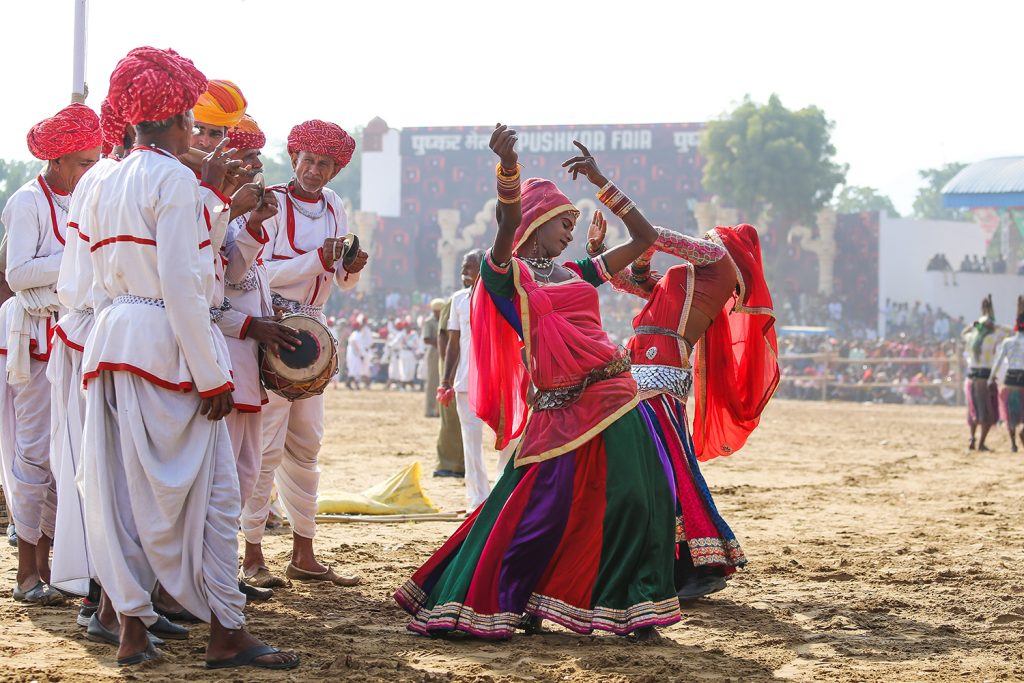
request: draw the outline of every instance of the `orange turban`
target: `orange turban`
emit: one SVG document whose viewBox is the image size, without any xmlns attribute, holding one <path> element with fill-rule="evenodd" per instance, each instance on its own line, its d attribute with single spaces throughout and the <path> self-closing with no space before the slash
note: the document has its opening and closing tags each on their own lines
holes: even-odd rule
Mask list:
<svg viewBox="0 0 1024 683">
<path fill-rule="evenodd" d="M 263 148 L 266 144 L 266 137 L 253 118 L 246 113 L 237 125 L 228 131 L 229 145 L 239 150 L 254 149 L 258 150 Z"/>
<path fill-rule="evenodd" d="M 31 128 L 27 136 L 28 149 L 36 158 L 48 161 L 68 154 L 101 146 L 100 119 L 87 105 L 77 103 L 66 107 L 52 117 L 43 120 Z"/>
<path fill-rule="evenodd" d="M 193 110 L 196 121 L 215 126 L 223 126 L 229 128 L 237 126 L 244 115 L 247 105 L 247 101 L 238 86 L 228 80 L 210 80 L 207 87 L 207 91 L 201 95 Z"/>
<path fill-rule="evenodd" d="M 350 162 L 356 147 L 355 140 L 346 131 L 336 124 L 319 120 L 309 120 L 293 127 L 287 139 L 287 149 L 290 154 L 296 154 L 301 151 L 305 151 L 320 155 L 332 157 L 337 165 L 336 171 L 341 170 Z"/>
</svg>

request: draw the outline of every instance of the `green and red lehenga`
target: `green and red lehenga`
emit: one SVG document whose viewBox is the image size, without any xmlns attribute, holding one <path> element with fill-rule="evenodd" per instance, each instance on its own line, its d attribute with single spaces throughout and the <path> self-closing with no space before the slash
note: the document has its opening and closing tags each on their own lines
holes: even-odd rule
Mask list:
<svg viewBox="0 0 1024 683">
<path fill-rule="evenodd" d="M 475 410 L 497 431 L 499 448 L 523 431 L 522 443 L 487 500 L 394 595 L 399 604 L 413 616 L 408 629 L 425 635 L 459 630 L 483 638 L 509 638 L 527 615 L 548 619 L 580 634 L 602 630 L 624 635 L 640 628 L 671 624 L 681 619 L 673 578 L 675 554 L 675 494 L 670 461 L 651 435 L 651 418 L 638 403 L 637 388 L 624 357 L 602 330 L 596 287 L 609 279 L 602 257 L 565 264 L 576 275 L 567 282 L 540 284 L 517 258 L 505 268 L 493 263 L 488 253 L 473 300 L 473 398 Z M 540 393 L 528 418 L 525 403 L 527 379 L 519 351 L 525 343 L 532 381 Z"/>
</svg>

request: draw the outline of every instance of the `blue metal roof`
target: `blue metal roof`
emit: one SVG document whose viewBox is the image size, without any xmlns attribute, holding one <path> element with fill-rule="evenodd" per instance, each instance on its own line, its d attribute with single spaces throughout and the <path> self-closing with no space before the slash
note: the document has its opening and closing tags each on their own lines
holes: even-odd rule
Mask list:
<svg viewBox="0 0 1024 683">
<path fill-rule="evenodd" d="M 945 185 L 942 190 L 944 206 L 948 208 L 1001 207 L 1015 207 L 1024 206 L 1024 156 L 989 159 L 974 163 L 964 168 Z"/>
</svg>

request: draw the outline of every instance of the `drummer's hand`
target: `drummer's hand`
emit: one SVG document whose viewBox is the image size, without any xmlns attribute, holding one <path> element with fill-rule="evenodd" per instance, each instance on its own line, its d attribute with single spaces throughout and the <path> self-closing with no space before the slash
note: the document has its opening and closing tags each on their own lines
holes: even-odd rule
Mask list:
<svg viewBox="0 0 1024 683">
<path fill-rule="evenodd" d="M 368 260 L 368 255 L 364 250 L 359 250 L 352 263 L 345 267 L 346 272 L 354 274 L 360 272 L 365 266 Z"/>
<path fill-rule="evenodd" d="M 246 337 L 265 345 L 274 355 L 278 355 L 280 348 L 293 352 L 297 346 L 301 345 L 301 341 L 292 328 L 276 322 L 274 318 L 255 318 L 251 320 Z"/>
<path fill-rule="evenodd" d="M 342 257 L 344 250 L 344 244 L 342 239 L 336 238 L 326 238 L 322 246 L 322 256 L 325 266 L 329 269 L 333 268 L 335 263 Z"/>
<path fill-rule="evenodd" d="M 209 420 L 214 421 L 220 420 L 229 415 L 233 408 L 234 404 L 231 391 L 224 391 L 221 393 L 202 399 L 200 406 L 200 414 L 207 416 Z"/>
</svg>

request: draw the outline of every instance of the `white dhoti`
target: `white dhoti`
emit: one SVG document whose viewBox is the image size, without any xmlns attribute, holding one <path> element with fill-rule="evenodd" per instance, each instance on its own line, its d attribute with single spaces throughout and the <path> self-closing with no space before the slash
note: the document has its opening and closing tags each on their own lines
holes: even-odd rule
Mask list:
<svg viewBox="0 0 1024 683">
<path fill-rule="evenodd" d="M 471 512 L 485 502 L 491 490 L 486 463 L 483 454 L 483 422 L 470 407 L 468 392 L 456 392 L 456 404 L 462 435 L 462 440 L 465 463 L 465 480 L 468 508 Z M 516 438 L 499 452 L 498 473 L 499 477 L 512 456 L 520 438 Z"/>
<path fill-rule="evenodd" d="M 34 545 L 38 543 L 42 535 L 53 539 L 57 504 L 55 483 L 50 467 L 50 384 L 46 376 L 46 362 L 33 359 L 29 361 L 30 379 L 26 383 L 11 385 L 6 382 L 7 355 L 0 355 L 0 454 L 3 464 L 3 489 L 20 539 Z"/>
<path fill-rule="evenodd" d="M 260 472 L 252 495 L 245 503 L 242 514 L 242 528 L 246 541 L 253 544 L 261 543 L 270 507 L 271 491 L 276 477 L 279 498 L 286 509 L 294 534 L 307 538 L 314 538 L 316 533 L 315 521 L 320 470 L 318 466 L 318 456 L 324 429 L 324 400 L 322 395 L 291 402 L 275 394 L 270 394 L 268 403 L 263 409 L 263 451 Z"/>
<path fill-rule="evenodd" d="M 95 574 L 86 542 L 86 531 L 82 502 L 76 480 L 80 470 L 82 436 L 85 412 L 85 398 L 82 388 L 82 354 L 55 337 L 47 369 L 47 375 L 51 384 L 51 420 L 52 424 L 51 465 L 60 504 L 57 508 L 50 584 L 61 590 L 83 596 L 88 595 L 90 580 Z"/>
<path fill-rule="evenodd" d="M 140 618 L 149 626 L 158 618 L 149 599 L 157 581 L 187 610 L 207 622 L 213 614 L 226 629 L 242 628 L 245 599 L 237 585 L 237 522 L 240 511 L 237 473 L 225 424 L 211 421 L 199 413 L 200 401 L 198 394 L 169 391 L 127 372 L 103 372 L 88 384 L 82 460 L 84 510 L 88 528 L 102 531 L 87 536 L 98 579 L 118 613 Z"/>
<path fill-rule="evenodd" d="M 262 429 L 262 412 L 245 412 L 235 409 L 224 420 L 226 424 L 234 454 L 239 485 L 240 501 L 247 501 L 251 496 L 259 476 L 262 457 L 263 434 Z"/>
<path fill-rule="evenodd" d="M 346 349 L 346 359 L 347 377 L 351 379 L 360 379 L 364 377 L 369 373 L 364 365 L 364 355 L 358 350 L 349 345 Z"/>
</svg>

